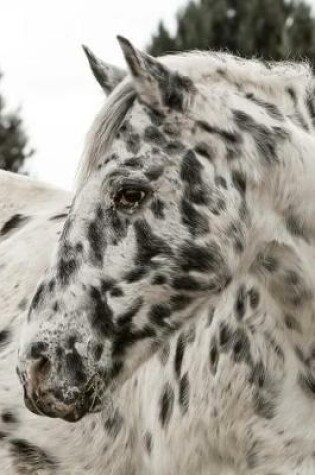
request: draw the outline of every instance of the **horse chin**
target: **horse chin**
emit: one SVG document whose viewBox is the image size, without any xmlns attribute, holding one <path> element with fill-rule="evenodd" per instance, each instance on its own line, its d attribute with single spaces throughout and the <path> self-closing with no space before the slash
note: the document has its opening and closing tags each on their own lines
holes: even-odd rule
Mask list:
<svg viewBox="0 0 315 475">
<path fill-rule="evenodd" d="M 28 396 L 25 392 L 24 397 L 24 402 L 26 407 L 33 413 L 37 415 L 52 418 L 58 418 L 73 423 L 80 421 L 84 417 L 88 414 L 97 413 L 102 410 L 102 406 L 101 401 L 92 394 L 86 394 L 79 397 L 77 399 L 73 404 L 66 404 L 52 397 L 40 398 L 34 396 L 36 395 Z"/>
</svg>

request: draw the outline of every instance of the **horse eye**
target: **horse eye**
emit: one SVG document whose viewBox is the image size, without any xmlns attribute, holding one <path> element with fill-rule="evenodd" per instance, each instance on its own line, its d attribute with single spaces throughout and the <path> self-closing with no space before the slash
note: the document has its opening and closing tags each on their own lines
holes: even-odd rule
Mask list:
<svg viewBox="0 0 315 475">
<path fill-rule="evenodd" d="M 145 191 L 140 190 L 130 189 L 123 189 L 118 192 L 114 197 L 114 202 L 116 206 L 126 208 L 132 208 L 138 206 L 144 199 L 146 195 Z"/>
</svg>

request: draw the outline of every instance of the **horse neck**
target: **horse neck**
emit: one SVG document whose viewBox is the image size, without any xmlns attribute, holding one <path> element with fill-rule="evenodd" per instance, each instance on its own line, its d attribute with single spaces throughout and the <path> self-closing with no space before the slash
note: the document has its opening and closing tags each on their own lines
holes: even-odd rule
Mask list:
<svg viewBox="0 0 315 475">
<path fill-rule="evenodd" d="M 313 152 L 315 148 L 315 138 L 292 123 L 289 129 L 291 139 L 279 147 L 279 162 L 274 164 L 257 178 L 250 183 L 247 190 L 247 201 L 251 218 L 247 233 L 247 241 L 243 258 L 240 263 L 239 273 L 256 278 L 269 303 L 265 309 L 269 314 L 274 312 L 275 321 L 283 328 L 285 318 L 288 324 L 296 325 L 299 331 L 289 332 L 289 339 L 294 340 L 294 348 L 308 348 L 313 344 L 315 336 L 315 326 L 314 315 L 315 303 L 314 298 L 315 278 L 315 163 Z"/>
<path fill-rule="evenodd" d="M 314 156 L 315 142 L 315 79 L 308 69 L 301 71 L 301 75 L 296 77 L 275 77 L 270 86 L 261 79 L 256 82 L 244 81 L 242 96 L 248 98 L 256 103 L 256 112 L 261 113 L 261 108 L 268 106 L 269 110 L 269 126 L 271 131 L 278 127 L 287 136 L 283 141 L 280 136 L 275 141 L 275 163 L 261 166 L 261 161 L 257 155 L 254 162 L 250 159 L 246 158 L 241 166 L 249 180 L 250 197 L 248 201 L 255 203 L 255 207 L 268 214 L 273 214 L 282 221 L 296 221 L 296 225 L 300 227 L 300 231 L 305 231 L 310 239 L 315 238 L 315 160 Z M 273 107 L 280 113 L 280 119 L 273 114 L 269 106 Z M 242 106 L 245 110 L 249 103 L 243 103 Z"/>
<path fill-rule="evenodd" d="M 273 215 L 273 223 L 277 222 L 277 227 L 272 230 L 275 239 L 279 239 L 279 234 L 284 234 L 282 230 L 283 224 L 288 234 L 287 239 L 298 243 L 298 237 L 314 244 L 315 236 L 315 161 L 314 157 L 315 143 L 315 136 L 291 124 L 289 128 L 290 139 L 280 145 L 278 150 L 279 162 L 268 169 L 264 169 L 258 186 L 254 185 L 251 190 L 251 201 L 257 204 L 258 208 L 262 207 L 269 217 Z"/>
</svg>

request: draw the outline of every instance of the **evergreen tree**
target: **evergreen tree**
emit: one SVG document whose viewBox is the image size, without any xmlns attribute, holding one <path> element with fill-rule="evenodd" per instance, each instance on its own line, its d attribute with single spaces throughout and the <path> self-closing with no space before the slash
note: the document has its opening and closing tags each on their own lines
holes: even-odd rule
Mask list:
<svg viewBox="0 0 315 475">
<path fill-rule="evenodd" d="M 196 49 L 205 50 L 209 49 L 229 51 L 246 57 L 257 56 L 266 59 L 303 59 L 308 58 L 315 66 L 315 20 L 312 14 L 310 6 L 302 0 L 191 0 L 184 9 L 178 13 L 176 34 L 172 36 L 161 21 L 158 31 L 153 37 L 148 49 L 150 53 L 156 56 L 170 52 Z"/>
<path fill-rule="evenodd" d="M 21 172 L 26 159 L 32 154 L 32 151 L 27 148 L 27 138 L 23 130 L 21 118 L 17 112 L 7 112 L 5 109 L 5 103 L 3 98 L 0 94 L 0 169 L 7 170 L 13 172 Z"/>
</svg>

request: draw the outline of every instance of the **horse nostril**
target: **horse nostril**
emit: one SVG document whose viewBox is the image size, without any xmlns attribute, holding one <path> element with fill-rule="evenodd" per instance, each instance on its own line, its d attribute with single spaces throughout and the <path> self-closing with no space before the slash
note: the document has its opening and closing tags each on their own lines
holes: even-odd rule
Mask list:
<svg viewBox="0 0 315 475">
<path fill-rule="evenodd" d="M 46 356 L 41 356 L 32 362 L 32 364 L 30 368 L 30 377 L 31 383 L 34 389 L 49 376 L 51 369 L 51 364 L 49 360 Z"/>
</svg>

